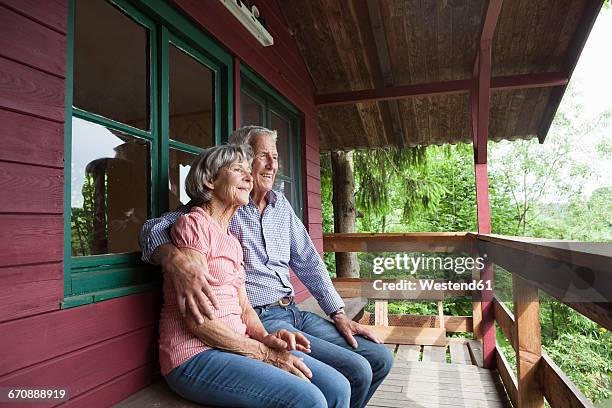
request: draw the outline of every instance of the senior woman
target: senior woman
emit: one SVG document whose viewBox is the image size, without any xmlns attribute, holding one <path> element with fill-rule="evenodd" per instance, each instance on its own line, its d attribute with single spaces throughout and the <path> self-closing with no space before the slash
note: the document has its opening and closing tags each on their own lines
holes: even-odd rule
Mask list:
<svg viewBox="0 0 612 408">
<path fill-rule="evenodd" d="M 238 240 L 228 232 L 229 221 L 239 207 L 248 203 L 253 181 L 250 171 L 251 148 L 245 146 L 227 145 L 207 149 L 194 161 L 186 180 L 186 190 L 191 200 L 191 211 L 179 218 L 171 231 L 171 237 L 176 247 L 192 256 L 196 261 L 206 265 L 213 279 L 212 288 L 218 303 L 213 319 L 205 319 L 201 325 L 189 314 L 183 319 L 180 313 L 174 289 L 168 277 L 164 275 L 164 301 L 160 321 L 160 362 L 162 373 L 172 389 L 185 398 L 199 403 L 219 406 L 248 407 L 349 407 L 350 387 L 346 378 L 333 368 L 308 356 L 310 343 L 302 334 L 281 330 L 269 335 L 246 297 L 243 252 Z"/>
</svg>

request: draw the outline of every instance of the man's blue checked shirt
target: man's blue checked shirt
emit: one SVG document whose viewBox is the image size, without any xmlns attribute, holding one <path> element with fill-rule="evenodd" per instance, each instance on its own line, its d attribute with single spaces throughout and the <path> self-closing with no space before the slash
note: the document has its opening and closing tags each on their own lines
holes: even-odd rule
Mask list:
<svg viewBox="0 0 612 408">
<path fill-rule="evenodd" d="M 286 296 L 294 296 L 294 291 L 290 282 L 289 267 L 293 270 L 302 283 L 309 289 L 325 313 L 329 314 L 344 306 L 344 303 L 334 288 L 324 263 L 317 252 L 304 226 L 294 212 L 289 202 L 281 192 L 271 191 L 267 195 L 268 203 L 261 216 L 256 205 L 252 200 L 246 205 L 240 207 L 230 222 L 229 229 L 239 240 L 243 248 L 246 277 L 246 289 L 251 305 L 260 306 L 273 303 Z M 155 249 L 162 244 L 171 243 L 169 230 L 179 216 L 188 212 L 191 208 L 188 204 L 181 207 L 176 211 L 165 213 L 159 218 L 148 220 L 141 230 L 140 239 L 143 261 L 148 262 Z"/>
</svg>

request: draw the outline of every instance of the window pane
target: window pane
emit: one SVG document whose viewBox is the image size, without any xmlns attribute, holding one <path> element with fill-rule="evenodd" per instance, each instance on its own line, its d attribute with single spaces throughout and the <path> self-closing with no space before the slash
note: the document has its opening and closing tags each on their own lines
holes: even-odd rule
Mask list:
<svg viewBox="0 0 612 408">
<path fill-rule="evenodd" d="M 279 167 L 278 174 L 285 175 L 290 177 L 292 176 L 290 167 L 291 163 L 290 146 L 290 137 L 293 137 L 290 133 L 290 126 L 289 122 L 272 111 L 271 114 L 271 124 L 270 128 L 277 131 L 278 136 L 277 143 L 277 148 L 279 155 Z"/>
<path fill-rule="evenodd" d="M 252 98 L 246 93 L 242 92 L 240 101 L 241 105 L 241 122 L 242 126 L 251 125 L 256 125 L 263 126 L 263 115 L 264 109 L 262 105 Z"/>
<path fill-rule="evenodd" d="M 170 148 L 169 161 L 169 207 L 172 211 L 180 206 L 188 203 L 190 199 L 185 191 L 185 180 L 193 162 L 198 156 L 194 154 L 188 153 Z"/>
<path fill-rule="evenodd" d="M 170 45 L 169 59 L 170 81 L 169 86 L 170 138 L 193 146 L 208 147 L 214 145 L 213 138 L 214 121 L 213 86 L 213 72 L 185 53 L 174 46 Z"/>
<path fill-rule="evenodd" d="M 148 63 L 148 30 L 135 22 L 111 5 L 102 0 L 77 0 L 75 6 L 74 63 L 74 106 L 145 130 L 149 130 Z"/>
<path fill-rule="evenodd" d="M 279 191 L 283 193 L 294 209 L 297 209 L 297 207 L 294 199 L 293 190 L 295 187 L 293 183 L 289 181 L 276 178 L 273 188 L 275 191 Z"/>
<path fill-rule="evenodd" d="M 139 251 L 138 233 L 148 215 L 149 171 L 149 143 L 114 130 L 73 117 L 72 124 L 71 206 L 71 233 L 72 255 L 78 256 Z"/>
</svg>

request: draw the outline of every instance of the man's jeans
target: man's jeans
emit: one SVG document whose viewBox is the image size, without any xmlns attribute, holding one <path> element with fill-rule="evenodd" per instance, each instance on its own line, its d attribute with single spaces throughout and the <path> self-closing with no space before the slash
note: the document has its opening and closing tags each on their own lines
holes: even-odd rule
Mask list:
<svg viewBox="0 0 612 408">
<path fill-rule="evenodd" d="M 360 336 L 354 336 L 358 343 L 358 349 L 353 349 L 339 333 L 334 324 L 313 313 L 301 311 L 293 304 L 287 307 L 275 306 L 267 308 L 254 308 L 268 332 L 273 333 L 281 329 L 301 332 L 310 340 L 312 351 L 309 356 L 333 368 L 343 374 L 350 381 L 351 393 L 350 404 L 352 408 L 364 407 L 389 372 L 393 364 L 393 357 L 389 350 L 383 345 L 375 343 Z"/>
<path fill-rule="evenodd" d="M 246 357 L 215 349 L 211 349 L 198 354 L 171 371 L 165 378 L 171 388 L 178 394 L 187 399 L 201 404 L 228 407 L 327 408 L 325 407 L 348 408 L 351 390 L 348 380 L 336 370 L 300 352 L 291 352 L 302 358 L 313 373 L 312 383 L 266 363 Z"/>
</svg>

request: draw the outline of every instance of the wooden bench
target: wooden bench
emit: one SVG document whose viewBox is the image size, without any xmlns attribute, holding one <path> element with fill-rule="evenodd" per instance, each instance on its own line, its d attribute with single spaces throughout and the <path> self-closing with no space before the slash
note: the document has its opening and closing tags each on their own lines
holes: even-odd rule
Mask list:
<svg viewBox="0 0 612 408">
<path fill-rule="evenodd" d="M 116 408 L 188 408 L 203 407 L 201 405 L 191 402 L 182 398 L 171 390 L 163 378 L 159 378 L 154 383 L 115 405 Z M 351 319 L 359 318 L 362 311 L 367 303 L 367 299 L 363 298 L 353 298 L 345 300 L 346 312 Z M 301 310 L 309 311 L 317 314 L 325 318 L 328 318 L 320 308 L 314 298 L 311 297 L 299 304 Z"/>
</svg>

